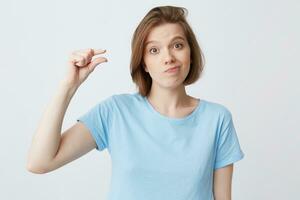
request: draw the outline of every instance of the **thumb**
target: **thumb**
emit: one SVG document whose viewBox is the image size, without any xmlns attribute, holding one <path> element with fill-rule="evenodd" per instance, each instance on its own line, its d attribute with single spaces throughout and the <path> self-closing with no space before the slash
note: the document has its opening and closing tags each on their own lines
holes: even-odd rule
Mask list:
<svg viewBox="0 0 300 200">
<path fill-rule="evenodd" d="M 104 62 L 107 62 L 107 59 L 103 57 L 99 57 L 95 59 L 90 62 L 87 67 L 88 67 L 89 71 L 92 72 L 95 68 L 96 66 Z"/>
</svg>

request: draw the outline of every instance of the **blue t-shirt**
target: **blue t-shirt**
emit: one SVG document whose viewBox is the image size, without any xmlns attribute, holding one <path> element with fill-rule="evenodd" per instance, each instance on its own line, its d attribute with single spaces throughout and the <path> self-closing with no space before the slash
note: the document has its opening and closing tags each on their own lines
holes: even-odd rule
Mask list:
<svg viewBox="0 0 300 200">
<path fill-rule="evenodd" d="M 223 105 L 201 99 L 194 111 L 183 118 L 171 118 L 161 114 L 154 108 L 146 98 L 137 93 L 131 94 L 119 94 L 110 96 L 99 103 L 78 119 L 89 129 L 97 145 L 97 150 L 101 151 L 107 148 L 112 160 L 112 173 L 110 189 L 108 196 L 110 200 L 165 200 L 169 199 L 176 200 L 213 200 L 213 174 L 214 170 L 225 166 L 240 160 L 245 156 L 240 147 L 230 111 Z"/>
</svg>

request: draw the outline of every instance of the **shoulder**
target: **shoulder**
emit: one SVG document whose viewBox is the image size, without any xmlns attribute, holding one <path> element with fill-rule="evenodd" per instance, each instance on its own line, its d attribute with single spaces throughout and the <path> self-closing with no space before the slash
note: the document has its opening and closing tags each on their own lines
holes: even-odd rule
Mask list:
<svg viewBox="0 0 300 200">
<path fill-rule="evenodd" d="M 215 124 L 217 128 L 219 131 L 217 131 L 219 134 L 225 130 L 229 127 L 233 127 L 233 120 L 231 112 L 227 106 L 223 104 L 215 102 L 209 101 L 205 101 L 205 105 L 206 105 L 205 109 L 207 114 L 205 115 L 209 120 L 211 122 L 215 122 Z"/>
<path fill-rule="evenodd" d="M 134 99 L 138 98 L 138 95 L 135 93 L 129 94 L 131 93 L 119 93 L 117 94 L 113 94 L 109 96 L 103 98 L 102 100 L 98 101 L 97 105 L 108 104 L 112 104 L 116 102 L 128 101 L 132 101 Z"/>
<path fill-rule="evenodd" d="M 114 94 L 105 98 L 99 102 L 98 103 L 98 107 L 106 107 L 112 110 L 113 110 L 116 108 L 123 110 L 127 108 L 132 108 L 137 106 L 138 104 L 139 106 L 142 101 L 143 103 L 143 97 L 137 93 L 117 93 L 119 94 Z"/>
<path fill-rule="evenodd" d="M 135 92 L 136 93 L 121 93 L 112 95 L 111 98 L 116 103 L 133 103 L 137 101 L 141 101 L 143 98 L 139 93 Z"/>
<path fill-rule="evenodd" d="M 204 99 L 205 100 L 202 100 L 205 107 L 205 111 L 214 115 L 215 117 L 216 115 L 223 118 L 231 118 L 231 114 L 232 116 L 230 109 L 225 105 L 224 104 Z"/>
</svg>

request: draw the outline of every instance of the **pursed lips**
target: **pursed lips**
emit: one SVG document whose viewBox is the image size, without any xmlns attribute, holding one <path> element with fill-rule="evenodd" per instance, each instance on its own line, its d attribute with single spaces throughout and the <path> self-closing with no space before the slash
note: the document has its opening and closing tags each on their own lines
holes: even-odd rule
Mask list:
<svg viewBox="0 0 300 200">
<path fill-rule="evenodd" d="M 168 71 L 179 67 L 180 66 L 176 66 L 174 67 L 169 68 L 164 72 L 168 72 Z"/>
</svg>

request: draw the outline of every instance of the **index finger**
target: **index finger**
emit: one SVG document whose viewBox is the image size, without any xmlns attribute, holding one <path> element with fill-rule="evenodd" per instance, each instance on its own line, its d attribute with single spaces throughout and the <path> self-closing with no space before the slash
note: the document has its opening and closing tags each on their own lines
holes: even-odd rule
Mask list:
<svg viewBox="0 0 300 200">
<path fill-rule="evenodd" d="M 96 55 L 97 55 L 105 53 L 107 51 L 104 49 L 105 50 L 101 49 L 94 49 L 93 51 L 95 56 Z"/>
</svg>

